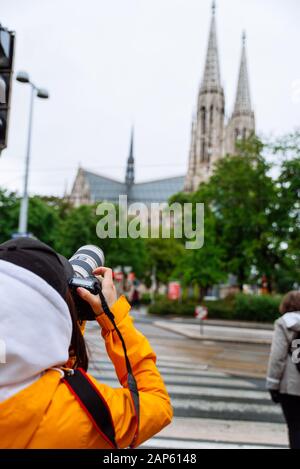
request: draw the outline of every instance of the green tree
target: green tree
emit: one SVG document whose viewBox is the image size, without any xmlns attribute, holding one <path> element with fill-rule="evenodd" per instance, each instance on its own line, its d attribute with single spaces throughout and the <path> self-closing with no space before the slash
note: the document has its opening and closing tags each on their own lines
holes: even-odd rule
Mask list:
<svg viewBox="0 0 300 469">
<path fill-rule="evenodd" d="M 182 257 L 184 253 L 184 248 L 181 242 L 173 238 L 163 238 L 150 238 L 146 240 L 146 244 L 148 255 L 148 272 L 151 273 L 154 267 L 156 277 L 158 284 L 166 284 L 172 277 L 179 261 Z M 182 276 L 182 272 L 178 271 L 175 273 L 180 279 Z"/>
<path fill-rule="evenodd" d="M 81 245 L 92 244 L 99 246 L 104 252 L 107 265 L 113 268 L 119 266 L 131 266 L 136 275 L 141 279 L 145 274 L 145 270 L 147 254 L 145 247 L 145 241 L 142 239 L 118 238 L 118 229 L 116 230 L 117 238 L 99 238 L 96 231 L 96 227 L 100 217 L 96 215 L 96 205 L 83 205 L 79 207 L 74 207 L 67 211 L 67 215 L 61 224 L 57 241 L 57 249 L 69 259 Z"/>
<path fill-rule="evenodd" d="M 30 198 L 29 202 L 28 223 L 28 231 L 42 241 L 54 247 L 55 247 L 58 230 L 59 218 L 54 207 L 50 205 L 40 197 L 36 196 Z M 0 242 L 3 242 L 11 238 L 13 233 L 17 232 L 20 207 L 20 199 L 15 193 L 11 193 L 2 189 L 0 192 Z"/>
<path fill-rule="evenodd" d="M 239 147 L 239 155 L 229 156 L 219 161 L 214 174 L 205 188 L 204 192 L 206 201 L 210 206 L 216 220 L 216 241 L 222 248 L 224 252 L 224 260 L 227 272 L 236 275 L 240 287 L 251 278 L 251 274 L 256 271 L 258 275 L 266 274 L 271 283 L 273 276 L 274 265 L 280 263 L 280 256 L 278 252 L 278 240 L 273 228 L 276 221 L 276 215 L 277 191 L 275 182 L 269 174 L 270 168 L 263 155 L 263 144 L 254 137 L 241 143 Z M 200 196 L 204 195 L 200 187 Z"/>
<path fill-rule="evenodd" d="M 102 239 L 100 243 L 96 233 L 97 218 L 96 215 L 96 207 L 93 205 L 83 205 L 79 207 L 74 207 L 70 209 L 60 226 L 56 241 L 57 250 L 68 258 L 70 258 L 77 250 L 81 246 L 88 244 L 94 244 L 100 246 L 106 253 L 107 241 Z"/>
<path fill-rule="evenodd" d="M 282 255 L 282 261 L 280 266 L 276 271 L 276 279 L 279 291 L 283 292 L 293 288 L 295 284 L 300 284 L 300 185 L 300 132 L 296 132 L 282 137 L 273 142 L 270 146 L 277 159 L 281 160 L 280 174 L 277 181 L 278 196 L 278 200 L 276 208 L 277 212 L 277 220 L 276 229 L 280 243 L 280 248 Z"/>
<path fill-rule="evenodd" d="M 117 238 L 115 239 L 110 239 L 108 243 L 106 256 L 107 264 L 108 265 L 113 268 L 118 266 L 122 266 L 123 271 L 125 266 L 129 266 L 132 267 L 132 270 L 136 275 L 139 279 L 143 279 L 147 274 L 147 264 L 148 254 L 146 248 L 145 240 L 141 238 L 136 239 L 126 238 Z"/>
<path fill-rule="evenodd" d="M 174 274 L 180 277 L 185 286 L 192 285 L 197 285 L 200 293 L 200 299 L 201 301 L 207 292 L 208 288 L 220 282 L 226 278 L 223 262 L 223 251 L 221 245 L 217 242 L 216 219 L 214 214 L 211 209 L 210 205 L 206 203 L 205 206 L 204 232 L 204 246 L 198 249 L 186 249 L 186 241 L 193 241 L 184 237 L 181 239 L 181 253 L 176 259 L 176 265 L 174 270 Z M 198 203 L 204 203 L 208 199 L 207 190 L 207 186 L 203 184 L 196 193 L 190 194 L 183 193 L 177 194 L 171 198 L 170 203 L 177 202 L 181 204 L 190 203 L 193 209 L 193 229 L 195 233 L 203 228 L 196 226 L 196 208 Z M 184 226 L 181 232 L 185 233 Z M 185 222 L 183 217 L 182 222 Z"/>
<path fill-rule="evenodd" d="M 12 234 L 17 231 L 18 225 L 19 203 L 18 197 L 14 192 L 10 192 L 4 189 L 0 189 L 0 243 L 4 242 L 11 238 Z"/>
<path fill-rule="evenodd" d="M 28 231 L 40 240 L 51 246 L 55 249 L 57 240 L 57 232 L 58 234 L 60 220 L 57 212 L 55 208 L 38 196 L 30 197 L 29 203 L 28 220 Z"/>
</svg>

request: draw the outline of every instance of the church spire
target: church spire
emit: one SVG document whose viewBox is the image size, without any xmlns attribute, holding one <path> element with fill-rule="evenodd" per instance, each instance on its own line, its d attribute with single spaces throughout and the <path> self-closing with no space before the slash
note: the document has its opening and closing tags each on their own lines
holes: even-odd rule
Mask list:
<svg viewBox="0 0 300 469">
<path fill-rule="evenodd" d="M 201 89 L 208 89 L 212 88 L 221 87 L 220 72 L 218 51 L 217 40 L 215 15 L 216 5 L 215 0 L 212 3 L 212 15 L 210 29 L 207 51 L 206 58 L 203 80 L 202 79 Z"/>
<path fill-rule="evenodd" d="M 126 173 L 125 182 L 127 186 L 128 187 L 132 186 L 134 182 L 134 130 L 132 127 L 130 145 L 130 149 L 128 158 L 127 162 Z"/>
<path fill-rule="evenodd" d="M 212 3 L 212 12 L 204 72 L 198 96 L 196 121 L 193 126 L 190 152 L 188 173 L 186 177 L 185 185 L 186 191 L 192 191 L 197 189 L 200 183 L 207 181 L 212 173 L 215 162 L 222 157 L 224 133 L 224 110 L 225 106 L 224 93 L 221 83 L 217 39 L 215 13 L 216 5 L 214 0 Z"/>
<path fill-rule="evenodd" d="M 228 123 L 226 131 L 226 143 L 225 145 L 226 153 L 232 155 L 236 154 L 239 150 L 237 143 L 240 140 L 245 140 L 255 133 L 255 118 L 251 103 L 246 53 L 246 37 L 245 32 L 243 32 L 242 39 L 242 49 L 240 66 L 239 70 L 238 83 L 235 104 L 231 118 Z"/>
<path fill-rule="evenodd" d="M 248 73 L 246 51 L 246 35 L 243 31 L 242 38 L 242 50 L 238 81 L 237 91 L 233 115 L 238 115 L 242 113 L 251 113 L 252 111 L 249 82 Z"/>
</svg>

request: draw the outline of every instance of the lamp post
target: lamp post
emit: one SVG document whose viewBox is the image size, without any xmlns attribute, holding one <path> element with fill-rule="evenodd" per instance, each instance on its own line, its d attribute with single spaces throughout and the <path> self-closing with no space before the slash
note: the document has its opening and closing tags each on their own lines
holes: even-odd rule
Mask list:
<svg viewBox="0 0 300 469">
<path fill-rule="evenodd" d="M 21 235 L 26 236 L 27 232 L 28 218 L 28 187 L 29 167 L 30 163 L 31 143 L 32 127 L 33 113 L 34 97 L 36 96 L 42 99 L 48 99 L 49 97 L 47 90 L 40 88 L 36 87 L 30 79 L 27 72 L 19 72 L 17 75 L 16 80 L 22 83 L 29 84 L 31 88 L 30 108 L 29 113 L 29 120 L 28 133 L 27 148 L 25 164 L 24 187 L 20 210 L 19 219 L 18 234 Z"/>
</svg>

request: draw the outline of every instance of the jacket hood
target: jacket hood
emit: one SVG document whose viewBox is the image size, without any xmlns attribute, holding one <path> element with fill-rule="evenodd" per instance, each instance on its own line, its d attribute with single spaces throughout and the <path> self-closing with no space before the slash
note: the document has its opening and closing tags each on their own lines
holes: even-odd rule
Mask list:
<svg viewBox="0 0 300 469">
<path fill-rule="evenodd" d="M 284 321 L 287 328 L 296 331 L 300 331 L 300 311 L 297 311 L 293 312 L 289 312 L 284 314 L 283 317 L 283 321 Z"/>
<path fill-rule="evenodd" d="M 72 334 L 72 322 L 67 304 L 54 288 L 39 276 L 24 268 L 0 259 L 0 295 L 1 301 L 0 322 L 0 404 L 7 399 L 9 403 L 11 397 L 28 387 L 39 379 L 45 370 L 66 363 Z"/>
</svg>

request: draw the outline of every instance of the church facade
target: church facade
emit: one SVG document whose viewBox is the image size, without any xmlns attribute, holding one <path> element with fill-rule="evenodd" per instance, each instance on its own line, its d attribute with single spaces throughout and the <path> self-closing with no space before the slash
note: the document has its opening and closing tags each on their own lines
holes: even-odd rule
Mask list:
<svg viewBox="0 0 300 469">
<path fill-rule="evenodd" d="M 196 112 L 192 121 L 191 138 L 187 174 L 180 176 L 161 179 L 138 183 L 135 182 L 134 140 L 132 131 L 129 153 L 124 181 L 118 181 L 79 167 L 69 199 L 75 206 L 103 201 L 117 203 L 120 195 L 127 195 L 129 202 L 142 202 L 148 205 L 153 202 L 162 203 L 167 202 L 171 196 L 181 191 L 190 192 L 197 190 L 199 184 L 208 180 L 212 174 L 216 162 L 227 154 L 234 154 L 236 150 L 236 142 L 240 139 L 246 139 L 255 132 L 255 118 L 251 103 L 246 52 L 246 37 L 243 32 L 241 57 L 235 102 L 232 114 L 228 121 L 225 120 L 225 99 L 220 72 L 216 25 L 215 2 L 212 3 L 212 15 L 204 71 L 198 95 Z"/>
</svg>

